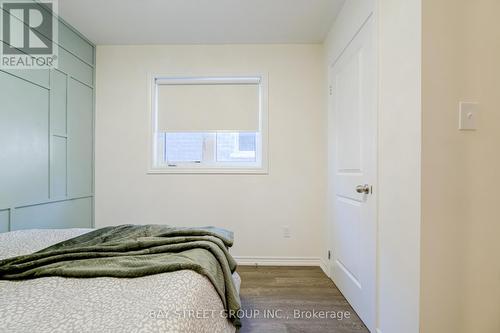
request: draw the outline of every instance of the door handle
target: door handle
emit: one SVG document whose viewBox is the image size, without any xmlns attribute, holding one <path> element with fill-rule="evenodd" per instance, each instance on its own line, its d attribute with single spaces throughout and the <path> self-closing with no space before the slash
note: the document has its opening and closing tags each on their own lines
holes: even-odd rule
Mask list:
<svg viewBox="0 0 500 333">
<path fill-rule="evenodd" d="M 371 186 L 367 184 L 363 184 L 365 185 L 358 185 L 356 188 L 356 192 L 362 194 L 370 194 L 371 192 Z"/>
</svg>

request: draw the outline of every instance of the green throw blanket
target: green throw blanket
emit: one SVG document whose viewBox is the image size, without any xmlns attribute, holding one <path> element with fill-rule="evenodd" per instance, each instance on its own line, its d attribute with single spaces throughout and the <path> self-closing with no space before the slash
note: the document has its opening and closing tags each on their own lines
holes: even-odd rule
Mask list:
<svg viewBox="0 0 500 333">
<path fill-rule="evenodd" d="M 237 328 L 241 326 L 237 313 L 240 308 L 240 300 L 231 275 L 236 270 L 236 263 L 227 250 L 233 243 L 233 232 L 214 227 L 192 228 L 184 228 L 161 225 L 122 225 L 102 228 L 62 242 L 31 254 L 0 260 L 0 280 L 15 280 L 51 276 L 82 278 L 103 277 L 131 278 L 186 269 L 193 270 L 205 276 L 211 281 L 222 300 L 229 318 Z"/>
</svg>

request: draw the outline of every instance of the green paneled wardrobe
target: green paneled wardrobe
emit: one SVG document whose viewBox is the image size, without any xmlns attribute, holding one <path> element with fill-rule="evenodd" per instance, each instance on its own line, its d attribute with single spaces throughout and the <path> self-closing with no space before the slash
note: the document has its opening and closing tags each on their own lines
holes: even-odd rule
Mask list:
<svg viewBox="0 0 500 333">
<path fill-rule="evenodd" d="M 4 70 L 0 69 L 0 232 L 22 229 L 38 228 L 93 227 L 94 133 L 94 106 L 95 46 L 63 21 L 59 19 L 58 58 L 59 63 L 57 69 Z"/>
</svg>

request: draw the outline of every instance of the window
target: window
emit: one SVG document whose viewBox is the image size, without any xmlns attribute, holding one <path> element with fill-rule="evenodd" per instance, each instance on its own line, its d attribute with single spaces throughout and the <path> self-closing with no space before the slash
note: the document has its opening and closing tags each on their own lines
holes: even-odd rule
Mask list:
<svg viewBox="0 0 500 333">
<path fill-rule="evenodd" d="M 266 86 L 262 76 L 252 76 L 250 77 L 223 77 L 177 78 L 154 77 L 152 81 L 152 114 L 151 173 L 267 173 L 267 117 Z"/>
</svg>

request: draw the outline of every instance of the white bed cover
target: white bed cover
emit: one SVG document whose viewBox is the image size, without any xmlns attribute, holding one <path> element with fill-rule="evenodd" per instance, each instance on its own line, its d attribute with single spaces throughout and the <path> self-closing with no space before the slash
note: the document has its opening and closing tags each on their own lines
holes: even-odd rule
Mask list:
<svg viewBox="0 0 500 333">
<path fill-rule="evenodd" d="M 184 270 L 130 279 L 122 278 L 78 278 L 47 277 L 21 281 L 8 281 L 0 280 L 0 332 L 41 332 L 87 332 L 91 333 L 104 332 L 191 332 L 195 333 L 235 332 L 235 328 L 223 315 L 223 304 L 210 281 L 205 277 L 193 271 Z M 93 229 L 41 229 L 16 231 L 0 234 L 0 259 L 31 253 L 56 243 L 88 232 Z M 241 281 L 236 272 L 233 276 L 238 291 Z"/>
</svg>

